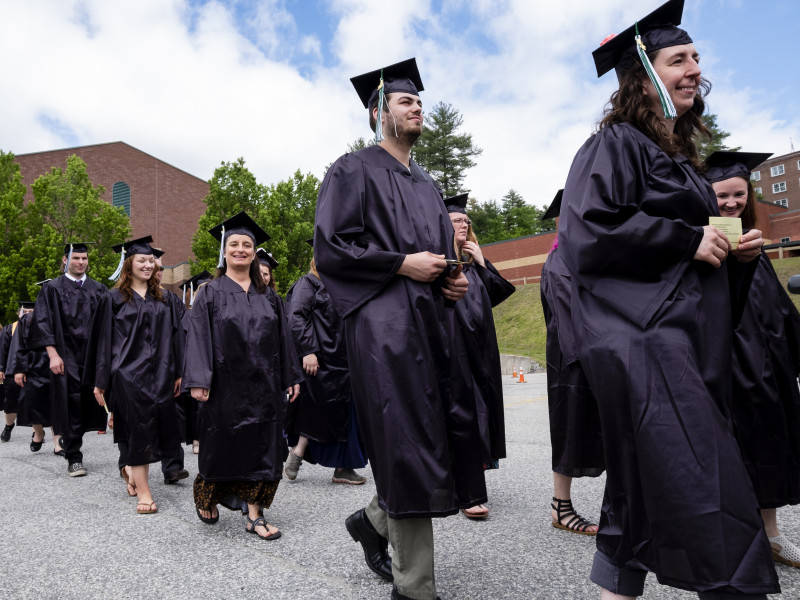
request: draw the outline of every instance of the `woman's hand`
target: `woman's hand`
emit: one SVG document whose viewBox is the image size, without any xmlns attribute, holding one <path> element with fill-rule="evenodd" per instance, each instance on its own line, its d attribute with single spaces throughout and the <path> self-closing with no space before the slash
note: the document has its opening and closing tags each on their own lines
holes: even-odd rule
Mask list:
<svg viewBox="0 0 800 600">
<path fill-rule="evenodd" d="M 95 399 L 100 406 L 105 406 L 106 404 L 104 396 L 104 390 L 95 386 L 93 391 Z"/>
<path fill-rule="evenodd" d="M 730 247 L 727 237 L 714 226 L 708 225 L 703 227 L 703 237 L 699 246 L 694 256 L 694 260 L 706 262 L 716 268 L 720 267 L 723 260 L 727 257 Z"/>
<path fill-rule="evenodd" d="M 731 254 L 735 256 L 740 262 L 750 262 L 756 258 L 761 254 L 764 243 L 762 232 L 756 229 L 751 229 L 740 238 L 738 246 L 736 250 L 732 250 Z"/>
<path fill-rule="evenodd" d="M 314 376 L 317 374 L 319 366 L 317 356 L 313 353 L 303 356 L 302 363 L 302 367 L 305 373 L 310 376 Z"/>
<path fill-rule="evenodd" d="M 478 244 L 474 242 L 470 241 L 466 241 L 462 247 L 462 251 L 470 255 L 475 263 L 485 268 L 485 260 L 483 256 L 482 252 Z"/>
<path fill-rule="evenodd" d="M 180 395 L 180 391 L 182 379 L 182 377 L 180 377 L 175 380 L 173 390 L 174 397 L 176 397 Z"/>
<path fill-rule="evenodd" d="M 23 387 L 27 380 L 26 375 L 23 373 L 18 373 L 14 375 L 14 380 L 17 385 L 21 387 Z"/>
<path fill-rule="evenodd" d="M 300 386 L 299 384 L 295 384 L 287 389 L 287 394 L 290 396 L 289 401 L 291 403 L 295 401 L 299 394 Z"/>
<path fill-rule="evenodd" d="M 197 388 L 193 387 L 191 390 L 191 394 L 192 398 L 199 402 L 206 402 L 209 398 L 209 390 L 205 388 Z"/>
</svg>

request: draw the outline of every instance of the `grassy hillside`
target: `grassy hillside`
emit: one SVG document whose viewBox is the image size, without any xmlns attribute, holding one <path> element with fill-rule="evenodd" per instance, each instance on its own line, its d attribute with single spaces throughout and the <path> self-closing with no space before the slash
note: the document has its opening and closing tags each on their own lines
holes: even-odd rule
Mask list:
<svg viewBox="0 0 800 600">
<path fill-rule="evenodd" d="M 507 300 L 494 309 L 494 316 L 500 353 L 531 357 L 544 367 L 545 363 L 545 347 L 546 331 L 540 297 L 540 287 L 537 283 L 519 287 L 516 292 Z M 773 265 L 780 280 L 785 287 L 791 275 L 800 274 L 800 257 L 772 261 Z M 800 295 L 790 295 L 790 296 L 800 311 Z"/>
</svg>

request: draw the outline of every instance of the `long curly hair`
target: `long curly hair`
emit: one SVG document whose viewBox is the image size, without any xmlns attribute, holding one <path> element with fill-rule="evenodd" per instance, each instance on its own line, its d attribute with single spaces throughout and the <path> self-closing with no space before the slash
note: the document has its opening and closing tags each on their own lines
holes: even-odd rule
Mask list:
<svg viewBox="0 0 800 600">
<path fill-rule="evenodd" d="M 642 92 L 642 86 L 648 76 L 638 59 L 622 76 L 618 90 L 613 93 L 598 125 L 598 131 L 613 124 L 630 123 L 652 140 L 665 152 L 671 156 L 681 153 L 692 161 L 696 168 L 703 168 L 699 157 L 695 140 L 699 135 L 711 140 L 711 133 L 704 123 L 701 117 L 705 109 L 705 97 L 712 88 L 710 82 L 701 77 L 692 108 L 676 120 L 673 135 L 669 134 L 662 119 L 654 112 L 649 99 Z M 648 55 L 653 63 L 660 51 L 654 51 Z"/>
<path fill-rule="evenodd" d="M 126 302 L 130 302 L 133 298 L 134 293 L 132 287 L 133 282 L 132 267 L 133 261 L 136 255 L 128 255 L 124 261 L 119 280 L 117 282 L 114 287 L 119 290 Z M 151 276 L 147 283 L 148 292 L 157 300 L 164 302 L 166 301 L 163 294 L 156 275 L 155 265 Z"/>
</svg>

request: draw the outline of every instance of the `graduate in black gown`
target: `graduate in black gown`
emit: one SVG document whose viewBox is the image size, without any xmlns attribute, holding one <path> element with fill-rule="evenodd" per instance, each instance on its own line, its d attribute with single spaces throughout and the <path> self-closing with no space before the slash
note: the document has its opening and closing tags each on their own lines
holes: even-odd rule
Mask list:
<svg viewBox="0 0 800 600">
<path fill-rule="evenodd" d="M 29 448 L 34 452 L 41 450 L 45 436 L 44 428 L 51 426 L 49 360 L 45 349 L 29 349 L 30 330 L 33 319 L 34 301 L 23 304 L 24 313 L 20 318 L 18 326 L 19 346 L 14 367 L 14 379 L 20 389 L 17 420 L 19 425 L 34 428 Z M 53 432 L 54 449 L 56 453 L 59 448 L 56 444 L 58 438 Z"/>
<path fill-rule="evenodd" d="M 770 548 L 757 508 L 757 501 L 726 413 L 730 404 L 733 315 L 730 284 L 738 291 L 752 276 L 763 241 L 759 230 L 750 231 L 731 254 L 728 239 L 708 221 L 719 212 L 712 188 L 696 170 L 700 166 L 693 136 L 708 133 L 701 120 L 706 89 L 689 34 L 675 26 L 681 19 L 683 0 L 673 0 L 594 51 L 599 76 L 615 67 L 620 81 L 596 133 L 577 151 L 565 187 L 559 227 L 559 248 L 572 279 L 572 303 L 579 358 L 599 407 L 607 472 L 606 487 L 591 578 L 608 598 L 641 596 L 647 571 L 654 571 L 660 583 L 699 592 L 702 599 L 745 595 L 760 598 L 780 590 Z M 637 52 L 636 29 L 647 52 Z"/>
<path fill-rule="evenodd" d="M 101 299 L 94 318 L 90 359 L 94 362 L 94 394 L 98 403 L 105 404 L 105 392 L 113 389 L 114 433 L 115 441 L 124 443 L 125 463 L 130 468 L 128 481 L 135 489 L 138 497 L 137 514 L 153 514 L 157 511 L 148 480 L 149 464 L 175 455 L 180 446 L 174 397 L 179 390 L 182 364 L 182 347 L 181 314 L 176 302 L 170 302 L 159 285 L 155 261 L 150 243 L 153 239 L 148 236 L 115 246 L 114 250 L 121 253 L 121 269 L 116 286 Z"/>
<path fill-rule="evenodd" d="M 106 430 L 107 413 L 96 401 L 92 392 L 93 382 L 84 380 L 84 367 L 93 314 L 101 299 L 108 291 L 106 287 L 86 275 L 89 264 L 86 243 L 69 243 L 65 245 L 62 263 L 64 274 L 45 283 L 36 301 L 29 348 L 46 348 L 50 362 L 51 416 L 55 433 L 61 437 L 70 477 L 86 476 L 81 448 L 84 432 Z"/>
<path fill-rule="evenodd" d="M 0 332 L 0 374 L 2 374 L 3 400 L 2 408 L 5 418 L 5 425 L 0 435 L 0 442 L 6 443 L 10 441 L 11 435 L 16 423 L 16 417 L 20 388 L 15 382 L 13 371 L 9 371 L 9 366 L 13 359 L 12 340 L 17 329 L 19 321 L 15 321 L 6 325 Z M 19 308 L 18 319 L 23 313 L 23 307 Z"/>
<path fill-rule="evenodd" d="M 276 285 L 274 275 L 274 269 L 278 267 L 278 262 L 271 253 L 262 248 L 258 248 L 256 256 L 259 264 L 259 268 L 265 283 L 269 287 L 276 292 Z"/>
<path fill-rule="evenodd" d="M 454 248 L 457 256 L 466 262 L 463 271 L 469 282 L 467 295 L 455 304 L 457 322 L 466 348 L 474 389 L 480 435 L 483 445 L 483 463 L 486 470 L 499 468 L 499 459 L 506 457 L 503 395 L 500 357 L 494 324 L 492 309 L 513 294 L 516 288 L 501 276 L 489 260 L 484 258 L 466 211 L 468 194 L 464 193 L 444 200 L 454 229 Z M 461 509 L 464 515 L 472 519 L 486 519 L 490 513 L 487 506 L 480 504 L 471 508 Z"/>
<path fill-rule="evenodd" d="M 183 385 L 199 403 L 198 424 L 200 443 L 199 472 L 194 485 L 194 497 L 198 517 L 206 523 L 215 523 L 219 518 L 217 505 L 222 504 L 232 510 L 240 510 L 242 501 L 247 503 L 247 531 L 269 541 L 280 537 L 280 531 L 266 522 L 262 510 L 270 506 L 280 481 L 286 444 L 283 437 L 284 411 L 287 389 L 293 401 L 297 396 L 302 377 L 282 304 L 273 290 L 264 284 L 255 255 L 256 246 L 270 238 L 247 214 L 240 213 L 209 231 L 221 243 L 218 276 L 200 289 L 190 312 Z"/>
<path fill-rule="evenodd" d="M 358 432 L 357 417 L 353 406 L 343 322 L 334 308 L 329 295 L 319 276 L 312 256 L 309 272 L 293 284 L 286 296 L 286 309 L 296 349 L 306 377 L 300 388 L 298 399 L 289 406 L 286 427 L 290 449 L 284 472 L 288 479 L 294 480 L 304 459 L 311 463 L 333 468 L 332 483 L 359 485 L 366 483 L 366 478 L 355 471 L 366 466 L 367 462 Z"/>
<path fill-rule="evenodd" d="M 759 261 L 741 318 L 733 336 L 734 356 L 733 367 L 734 381 L 731 413 L 736 437 L 753 484 L 775 560 L 793 567 L 800 567 L 800 549 L 778 530 L 776 508 L 800 503 L 800 388 L 797 383 L 800 372 L 800 314 L 777 276 L 768 257 L 764 254 Z M 715 191 L 721 216 L 739 218 L 745 230 L 758 227 L 755 192 L 750 181 L 750 172 L 771 155 L 767 154 L 717 151 L 707 159 L 708 170 L 706 176 Z"/>
<path fill-rule="evenodd" d="M 542 269 L 540 284 L 541 299 L 546 326 L 546 359 L 552 468 L 554 483 L 554 493 L 551 505 L 552 527 L 584 535 L 595 535 L 599 528 L 576 512 L 571 500 L 572 479 L 576 477 L 597 477 L 604 472 L 605 466 L 598 408 L 578 358 L 571 318 L 571 280 L 559 250 L 557 237 Z M 557 194 L 541 220 L 559 217 L 563 188 Z"/>
<path fill-rule="evenodd" d="M 314 253 L 318 271 L 337 312 L 344 320 L 351 384 L 360 428 L 378 490 L 370 505 L 348 518 L 345 525 L 353 538 L 362 544 L 369 567 L 386 580 L 394 580 L 393 598 L 437 598 L 433 572 L 433 533 L 431 517 L 443 517 L 487 501 L 480 438 L 466 352 L 458 344 L 453 303 L 464 297 L 469 283 L 459 267 L 450 267 L 445 259 L 455 260 L 453 230 L 439 191 L 432 178 L 409 157 L 422 128 L 421 82 L 414 58 L 352 79 L 364 106 L 369 109 L 370 126 L 379 134 L 380 143 L 339 158 L 327 172 L 319 193 L 315 222 Z M 392 563 L 386 550 L 386 537 L 404 560 Z"/>
</svg>

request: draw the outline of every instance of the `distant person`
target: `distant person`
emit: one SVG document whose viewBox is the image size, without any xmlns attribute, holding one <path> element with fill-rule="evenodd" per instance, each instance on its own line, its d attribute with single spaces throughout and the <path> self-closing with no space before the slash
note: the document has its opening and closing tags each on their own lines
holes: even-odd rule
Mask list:
<svg viewBox="0 0 800 600">
<path fill-rule="evenodd" d="M 257 251 L 257 259 L 259 264 L 259 268 L 265 283 L 269 287 L 273 290 L 276 290 L 276 285 L 274 277 L 274 270 L 279 265 L 271 253 L 260 247 Z"/>
<path fill-rule="evenodd" d="M 16 344 L 12 348 L 12 343 L 19 321 L 15 321 L 6 325 L 0 332 L 0 380 L 3 390 L 3 402 L 2 407 L 5 419 L 5 425 L 0 435 L 0 442 L 6 443 L 10 441 L 12 432 L 16 424 L 16 420 L 20 390 L 19 386 L 14 382 L 14 372 L 7 370 L 13 357 Z M 18 313 L 18 320 L 24 313 L 24 307 L 20 306 Z"/>
</svg>

